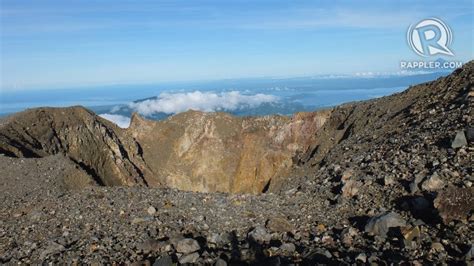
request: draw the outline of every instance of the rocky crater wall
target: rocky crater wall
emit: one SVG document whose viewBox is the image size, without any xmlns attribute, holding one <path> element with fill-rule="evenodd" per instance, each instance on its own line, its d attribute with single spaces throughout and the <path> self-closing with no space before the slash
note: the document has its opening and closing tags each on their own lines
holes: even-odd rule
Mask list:
<svg viewBox="0 0 474 266">
<path fill-rule="evenodd" d="M 162 186 L 192 191 L 209 192 L 258 193 L 265 191 L 273 180 L 285 180 L 277 177 L 284 176 L 294 165 L 300 155 L 306 153 L 313 142 L 317 131 L 323 126 L 332 112 L 328 110 L 306 113 L 298 113 L 293 116 L 236 117 L 225 113 L 209 113 L 190 111 L 176 115 L 162 121 L 151 121 L 134 114 L 129 128 L 122 129 L 82 107 L 70 107 L 68 108 L 45 108 L 33 109 L 8 117 L 0 126 L 0 152 L 8 156 L 19 157 L 43 157 L 56 154 L 62 154 L 66 156 L 80 168 L 88 173 L 91 179 L 98 185 L 115 186 Z"/>
</svg>

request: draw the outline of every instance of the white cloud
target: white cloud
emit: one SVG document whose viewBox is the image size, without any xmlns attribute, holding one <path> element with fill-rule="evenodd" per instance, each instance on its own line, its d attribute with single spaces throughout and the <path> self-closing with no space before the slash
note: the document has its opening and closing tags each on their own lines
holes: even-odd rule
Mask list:
<svg viewBox="0 0 474 266">
<path fill-rule="evenodd" d="M 120 115 L 112 114 L 104 113 L 106 114 L 100 114 L 99 116 L 112 122 L 118 125 L 119 127 L 124 128 L 128 128 L 130 124 L 131 119 L 128 117 Z"/>
<path fill-rule="evenodd" d="M 244 95 L 237 91 L 217 93 L 209 92 L 193 91 L 195 92 L 179 93 L 163 93 L 159 95 L 157 99 L 147 100 L 141 102 L 128 104 L 130 107 L 139 113 L 145 115 L 150 115 L 156 113 L 174 114 L 186 111 L 191 109 L 208 112 L 217 111 L 232 111 L 244 108 L 251 108 L 256 107 L 264 103 L 269 103 L 278 101 L 277 96 L 265 94 Z"/>
</svg>

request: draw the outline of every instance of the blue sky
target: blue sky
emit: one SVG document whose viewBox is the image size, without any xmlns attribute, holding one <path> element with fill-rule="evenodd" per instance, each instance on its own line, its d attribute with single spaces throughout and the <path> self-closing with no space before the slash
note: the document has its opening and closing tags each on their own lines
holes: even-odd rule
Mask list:
<svg viewBox="0 0 474 266">
<path fill-rule="evenodd" d="M 399 72 L 399 60 L 420 59 L 406 44 L 405 33 L 410 24 L 429 17 L 439 17 L 451 27 L 454 37 L 452 49 L 457 57 L 448 59 L 465 61 L 473 59 L 473 0 L 463 1 L 241 1 L 159 1 L 137 0 L 92 1 L 88 0 L 52 1 L 0 0 L 1 4 L 1 58 L 1 90 L 52 88 L 63 88 L 94 85 L 149 83 L 168 81 L 182 81 L 253 77 L 279 77 L 366 72 Z"/>
</svg>

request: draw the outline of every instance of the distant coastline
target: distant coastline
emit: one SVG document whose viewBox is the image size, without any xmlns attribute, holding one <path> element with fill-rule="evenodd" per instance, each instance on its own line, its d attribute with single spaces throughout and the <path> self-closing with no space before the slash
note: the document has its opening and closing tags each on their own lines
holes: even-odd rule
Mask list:
<svg viewBox="0 0 474 266">
<path fill-rule="evenodd" d="M 389 95 L 406 89 L 409 85 L 430 81 L 446 75 L 445 71 L 408 75 L 366 76 L 360 77 L 334 76 L 285 78 L 277 79 L 273 78 L 243 79 L 167 84 L 125 85 L 104 86 L 64 89 L 24 90 L 18 91 L 8 90 L 2 91 L 0 114 L 0 118 L 29 108 L 46 106 L 61 107 L 81 105 L 90 109 L 99 114 L 114 113 L 125 116 L 129 116 L 133 110 L 125 110 L 121 112 L 111 112 L 118 107 L 127 107 L 129 103 L 159 96 L 162 92 L 170 94 L 200 92 L 217 94 L 235 91 L 243 95 L 253 95 L 258 94 L 271 95 L 280 99 L 278 103 L 235 110 L 221 110 L 237 115 L 248 115 L 287 114 L 302 111 L 308 111 L 333 106 L 350 101 L 363 100 Z M 162 119 L 170 114 L 144 115 L 151 119 Z"/>
</svg>

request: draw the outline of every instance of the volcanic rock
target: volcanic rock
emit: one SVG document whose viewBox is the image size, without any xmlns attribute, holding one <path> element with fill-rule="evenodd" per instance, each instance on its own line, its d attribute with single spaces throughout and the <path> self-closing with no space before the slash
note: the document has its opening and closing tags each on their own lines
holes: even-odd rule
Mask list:
<svg viewBox="0 0 474 266">
<path fill-rule="evenodd" d="M 185 254 L 193 253 L 194 252 L 200 250 L 200 246 L 198 242 L 196 240 L 188 238 L 186 238 L 181 240 L 177 243 L 177 244 L 176 248 L 177 252 Z"/>
<path fill-rule="evenodd" d="M 294 230 L 294 226 L 286 219 L 281 217 L 276 217 L 269 219 L 266 224 L 266 227 L 272 232 L 291 232 Z"/>
<path fill-rule="evenodd" d="M 271 236 L 263 226 L 258 226 L 248 233 L 248 237 L 258 243 L 263 243 L 268 242 L 271 240 Z"/>
<path fill-rule="evenodd" d="M 459 188 L 451 186 L 444 190 L 439 193 L 434 202 L 434 205 L 437 209 L 441 217 L 446 224 L 453 220 L 466 220 L 469 212 L 474 210 L 474 187 L 466 188 Z"/>
<path fill-rule="evenodd" d="M 452 148 L 460 148 L 467 145 L 467 140 L 464 131 L 458 131 L 451 145 Z"/>
<path fill-rule="evenodd" d="M 365 231 L 369 233 L 383 237 L 387 237 L 386 236 L 390 228 L 406 226 L 406 222 L 399 214 L 392 212 L 373 217 L 370 219 L 365 227 Z"/>
<path fill-rule="evenodd" d="M 342 188 L 342 196 L 346 198 L 351 198 L 357 195 L 357 194 L 362 186 L 362 183 L 359 181 L 353 180 L 350 180 L 346 181 Z"/>
<path fill-rule="evenodd" d="M 422 183 L 422 189 L 424 190 L 431 191 L 435 191 L 443 188 L 444 187 L 444 183 L 440 176 L 435 172 L 435 173 Z"/>
<path fill-rule="evenodd" d="M 183 255 L 179 260 L 180 264 L 195 263 L 199 258 L 199 254 L 197 253 L 190 253 L 192 254 Z"/>
<path fill-rule="evenodd" d="M 173 265 L 173 263 L 172 259 L 169 255 L 165 255 L 155 261 L 153 264 L 153 266 L 169 266 Z"/>
</svg>

